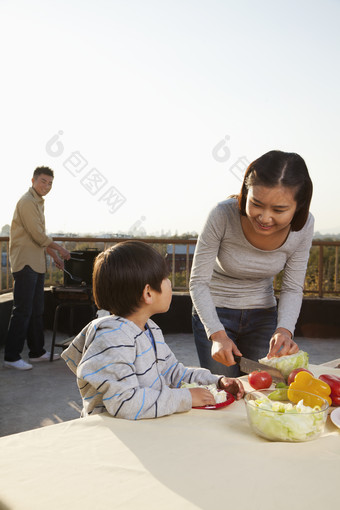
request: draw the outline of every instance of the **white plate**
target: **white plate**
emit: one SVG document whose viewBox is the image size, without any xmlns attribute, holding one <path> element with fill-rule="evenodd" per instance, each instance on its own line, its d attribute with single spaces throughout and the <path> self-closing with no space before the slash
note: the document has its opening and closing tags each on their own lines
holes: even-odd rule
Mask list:
<svg viewBox="0 0 340 510">
<path fill-rule="evenodd" d="M 340 407 L 338 407 L 331 412 L 330 417 L 334 425 L 335 425 L 340 428 Z"/>
</svg>

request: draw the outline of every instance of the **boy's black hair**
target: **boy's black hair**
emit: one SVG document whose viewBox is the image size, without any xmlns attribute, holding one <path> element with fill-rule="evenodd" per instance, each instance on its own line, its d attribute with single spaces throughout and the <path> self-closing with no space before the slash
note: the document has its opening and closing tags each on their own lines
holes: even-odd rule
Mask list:
<svg viewBox="0 0 340 510">
<path fill-rule="evenodd" d="M 241 191 L 238 197 L 240 211 L 242 215 L 246 216 L 246 206 L 248 191 L 250 187 L 255 186 L 273 187 L 280 186 L 290 188 L 294 191 L 294 197 L 297 203 L 297 207 L 291 223 L 291 227 L 292 231 L 298 231 L 302 229 L 308 219 L 310 203 L 312 197 L 313 187 L 306 164 L 302 157 L 295 153 L 291 153 L 274 150 L 265 154 L 250 164 L 245 173 Z"/>
<path fill-rule="evenodd" d="M 140 301 L 144 289 L 147 284 L 157 292 L 161 292 L 161 287 L 162 281 L 169 275 L 164 257 L 152 247 L 144 242 L 131 240 L 119 243 L 99 254 L 95 259 L 92 279 L 93 285 L 93 294 L 95 302 L 98 308 L 110 311 L 111 314 L 119 315 L 124 317 L 137 310 L 140 306 Z"/>
<path fill-rule="evenodd" d="M 42 167 L 38 167 L 34 170 L 33 177 L 35 179 L 40 175 L 45 174 L 43 175 L 48 175 L 54 178 L 54 173 L 52 169 L 46 166 L 40 166 Z"/>
</svg>

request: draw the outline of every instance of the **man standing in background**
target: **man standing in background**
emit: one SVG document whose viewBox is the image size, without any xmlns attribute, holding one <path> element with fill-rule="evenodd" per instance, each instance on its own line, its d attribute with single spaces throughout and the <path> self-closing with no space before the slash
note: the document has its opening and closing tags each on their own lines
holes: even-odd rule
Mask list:
<svg viewBox="0 0 340 510">
<path fill-rule="evenodd" d="M 34 362 L 49 361 L 50 354 L 44 348 L 43 314 L 44 310 L 44 284 L 46 268 L 46 252 L 53 258 L 58 268 L 63 269 L 64 264 L 63 259 L 70 259 L 70 253 L 61 246 L 54 242 L 52 238 L 46 235 L 45 228 L 44 203 L 43 197 L 48 194 L 52 187 L 54 174 L 50 168 L 42 166 L 35 169 L 32 180 L 32 187 L 21 197 L 16 206 L 10 230 L 10 262 L 14 280 L 13 301 L 13 307 L 9 325 L 5 348 L 4 366 L 20 370 L 28 370 L 34 367 L 22 359 L 21 354 L 26 338 L 29 349 L 29 361 Z M 59 355 L 54 355 L 54 359 L 59 359 Z"/>
</svg>

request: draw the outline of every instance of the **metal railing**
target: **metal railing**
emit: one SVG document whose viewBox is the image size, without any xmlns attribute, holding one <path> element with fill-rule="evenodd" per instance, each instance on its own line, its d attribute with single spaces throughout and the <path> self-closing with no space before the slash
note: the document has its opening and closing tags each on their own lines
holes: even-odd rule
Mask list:
<svg viewBox="0 0 340 510">
<path fill-rule="evenodd" d="M 306 275 L 304 292 L 306 296 L 310 295 L 340 297 L 339 270 L 339 251 L 340 241 L 329 241 L 313 240 Z M 133 238 L 153 245 L 159 252 L 165 256 L 168 264 L 170 277 L 174 291 L 188 292 L 190 274 L 192 262 L 193 251 L 191 247 L 196 245 L 197 239 L 161 238 L 151 238 Z M 82 250 L 89 248 L 95 248 L 102 251 L 116 243 L 127 240 L 127 237 L 58 237 L 53 237 L 54 241 L 60 243 L 69 251 Z M 1 266 L 0 293 L 9 292 L 13 287 L 13 279 L 10 271 L 9 256 L 9 237 L 0 235 L 1 255 Z M 53 260 L 49 257 L 48 268 L 45 282 L 47 286 L 63 283 L 63 272 L 55 267 Z M 274 287 L 276 292 L 280 290 L 282 274 L 278 274 L 274 279 Z"/>
</svg>

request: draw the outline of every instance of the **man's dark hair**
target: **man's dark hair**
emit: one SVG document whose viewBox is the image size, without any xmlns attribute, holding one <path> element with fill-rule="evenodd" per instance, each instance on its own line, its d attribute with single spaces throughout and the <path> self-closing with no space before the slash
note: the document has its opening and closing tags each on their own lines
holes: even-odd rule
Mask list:
<svg viewBox="0 0 340 510">
<path fill-rule="evenodd" d="M 98 308 L 106 310 L 115 315 L 126 316 L 137 310 L 140 306 L 140 301 L 145 287 L 148 283 L 151 288 L 160 293 L 162 281 L 169 275 L 164 257 L 157 251 L 149 245 L 140 241 L 126 241 L 117 244 L 98 255 L 95 260 L 94 265 L 92 283 L 93 281 L 93 294 L 95 302 Z"/>
<path fill-rule="evenodd" d="M 50 177 L 54 178 L 54 174 L 53 170 L 46 166 L 40 166 L 42 167 L 38 167 L 34 170 L 33 177 L 35 179 L 40 175 L 42 174 L 52 176 Z"/>
<path fill-rule="evenodd" d="M 308 219 L 309 209 L 313 191 L 313 187 L 306 164 L 302 157 L 295 153 L 291 153 L 274 150 L 265 154 L 250 164 L 246 171 L 240 193 L 237 197 L 241 214 L 246 215 L 246 206 L 248 191 L 251 186 L 262 186 L 270 188 L 278 186 L 286 187 L 292 189 L 294 193 L 294 198 L 297 203 L 297 207 L 291 223 L 291 227 L 292 231 L 298 231 L 302 229 Z"/>
</svg>

